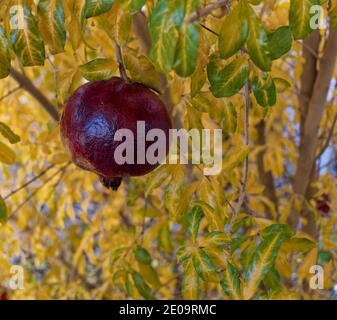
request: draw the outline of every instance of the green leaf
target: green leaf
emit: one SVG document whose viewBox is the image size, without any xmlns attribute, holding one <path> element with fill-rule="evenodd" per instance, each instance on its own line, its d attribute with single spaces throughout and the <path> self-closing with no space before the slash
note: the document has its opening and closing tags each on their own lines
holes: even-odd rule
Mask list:
<svg viewBox="0 0 337 320">
<path fill-rule="evenodd" d="M 214 96 L 218 98 L 223 97 L 229 97 L 239 92 L 248 80 L 249 69 L 247 56 L 243 56 L 236 59 L 223 67 L 217 60 L 218 59 L 213 57 L 208 65 L 207 70 L 208 78 L 211 84 L 210 89 Z"/>
<path fill-rule="evenodd" d="M 44 43 L 39 33 L 36 20 L 26 5 L 22 5 L 23 12 L 11 11 L 10 15 L 11 21 L 18 21 L 18 25 L 11 25 L 11 29 L 10 36 L 13 49 L 20 61 L 23 66 L 39 66 L 44 64 L 45 54 Z M 21 12 L 24 15 L 21 19 Z"/>
<path fill-rule="evenodd" d="M 151 13 L 149 22 L 149 26 L 152 43 L 152 45 L 150 53 L 150 57 L 155 63 L 159 68 L 166 72 L 170 71 L 174 62 L 174 61 L 178 39 L 178 33 L 175 21 L 172 17 L 173 12 L 171 6 L 167 0 L 159 0 L 156 6 Z"/>
<path fill-rule="evenodd" d="M 45 42 L 49 47 L 51 54 L 56 54 L 64 51 L 66 40 L 65 18 L 64 9 L 63 5 L 62 0 L 41 0 L 38 5 L 38 18 L 41 34 Z"/>
<path fill-rule="evenodd" d="M 223 273 L 223 278 L 220 282 L 222 288 L 226 295 L 227 295 L 231 298 L 237 300 L 242 300 L 241 284 L 240 280 L 239 273 L 234 266 L 228 260 L 227 265 L 225 270 Z"/>
<path fill-rule="evenodd" d="M 261 238 L 264 239 L 274 236 L 278 234 L 281 234 L 287 238 L 290 238 L 293 234 L 293 232 L 288 225 L 284 224 L 273 224 L 263 229 L 260 233 Z"/>
<path fill-rule="evenodd" d="M 255 240 L 253 240 L 241 251 L 240 258 L 240 263 L 243 269 L 247 269 L 253 255 L 256 249 L 256 245 Z"/>
<path fill-rule="evenodd" d="M 179 38 L 176 51 L 174 64 L 173 66 L 178 75 L 182 77 L 189 77 L 195 70 L 197 63 L 198 49 L 199 37 L 200 25 L 197 21 L 192 23 L 186 24 L 187 23 L 182 24 Z M 196 10 L 199 4 L 199 0 L 185 0 L 185 16 L 187 16 Z"/>
<path fill-rule="evenodd" d="M 0 195 L 0 223 L 3 223 L 7 221 L 7 209 L 6 204 L 3 198 Z"/>
<path fill-rule="evenodd" d="M 268 36 L 269 42 L 270 55 L 272 60 L 278 59 L 279 58 L 283 55 L 290 51 L 292 46 L 292 34 L 290 29 L 289 26 L 283 26 L 277 29 Z"/>
<path fill-rule="evenodd" d="M 316 4 L 316 0 L 290 0 L 289 18 L 289 22 L 291 30 L 293 35 L 296 40 L 305 38 L 313 31 L 310 26 L 310 20 L 312 16 L 310 13 L 310 8 Z"/>
<path fill-rule="evenodd" d="M 109 11 L 111 8 L 114 1 L 115 0 L 86 0 L 85 8 L 84 10 L 84 14 L 85 18 L 88 18 L 97 16 Z"/>
<path fill-rule="evenodd" d="M 219 281 L 219 274 L 217 270 L 217 268 L 211 258 L 206 252 L 204 249 L 198 248 L 192 253 L 193 264 L 197 273 L 204 281 L 215 282 Z"/>
<path fill-rule="evenodd" d="M 274 81 L 269 74 L 264 74 L 262 79 L 257 76 L 254 77 L 252 83 L 252 89 L 255 97 L 259 105 L 263 107 L 270 107 L 276 104 L 276 87 Z"/>
<path fill-rule="evenodd" d="M 247 48 L 251 59 L 257 67 L 264 71 L 270 71 L 271 67 L 271 60 L 269 50 L 269 46 L 268 37 L 265 29 L 260 20 L 256 15 L 253 9 L 250 6 L 249 11 L 249 34 L 247 42 Z"/>
<path fill-rule="evenodd" d="M 80 66 L 80 72 L 82 76 L 83 77 L 88 80 L 91 81 L 105 80 L 111 78 L 113 75 L 115 70 L 114 66 L 115 66 L 114 62 L 110 59 L 104 59 L 98 58 Z"/>
<path fill-rule="evenodd" d="M 210 204 L 204 201 L 200 200 L 197 200 L 193 202 L 195 203 L 195 204 L 200 206 L 202 209 L 207 220 L 208 220 L 210 227 L 214 230 L 223 230 L 224 220 L 224 219 L 223 215 L 219 214 L 219 211 L 215 210 Z"/>
<path fill-rule="evenodd" d="M 9 75 L 11 65 L 9 51 L 9 42 L 6 36 L 4 29 L 0 26 L 0 79 L 5 78 Z"/>
<path fill-rule="evenodd" d="M 202 211 L 200 207 L 201 206 L 194 206 L 188 216 L 189 226 L 189 231 L 191 239 L 193 243 L 196 243 L 196 241 L 199 229 L 200 223 L 202 216 Z"/>
<path fill-rule="evenodd" d="M 230 236 L 224 232 L 218 231 L 212 231 L 202 238 L 201 242 L 199 243 L 204 247 L 208 248 L 215 247 L 221 249 L 226 249 L 228 246 L 231 240 Z"/>
<path fill-rule="evenodd" d="M 141 263 L 149 265 L 152 261 L 152 259 L 148 251 L 144 248 L 140 246 L 136 246 L 134 250 L 136 260 Z"/>
<path fill-rule="evenodd" d="M 163 88 L 162 88 L 160 76 L 151 60 L 146 56 L 140 53 L 136 50 L 131 49 L 126 46 L 123 51 L 123 58 L 126 69 L 129 71 L 132 79 L 149 87 L 160 93 L 163 93 Z"/>
<path fill-rule="evenodd" d="M 190 260 L 190 262 L 185 266 L 184 271 L 182 285 L 182 293 L 183 299 L 188 300 L 195 300 L 199 299 L 199 289 L 200 285 L 199 282 L 199 277 L 193 265 L 192 260 Z"/>
<path fill-rule="evenodd" d="M 225 59 L 230 57 L 240 50 L 246 41 L 248 37 L 248 29 L 247 6 L 245 1 L 241 0 L 224 20 L 220 33 L 219 38 L 219 48 L 220 56 Z M 232 31 L 235 30 L 235 32 Z"/>
<path fill-rule="evenodd" d="M 20 141 L 20 137 L 13 132 L 7 125 L 2 122 L 0 122 L 0 132 L 2 135 L 4 137 L 12 144 L 18 143 Z"/>
<path fill-rule="evenodd" d="M 267 273 L 263 281 L 263 282 L 267 289 L 269 289 L 273 291 L 277 291 L 281 289 L 282 287 L 279 273 L 273 268 Z"/>
<path fill-rule="evenodd" d="M 14 151 L 6 145 L 1 142 L 0 143 L 0 162 L 4 163 L 8 165 L 14 164 L 16 156 Z"/>
<path fill-rule="evenodd" d="M 155 296 L 153 295 L 152 291 L 147 284 L 142 276 L 139 272 L 134 271 L 132 274 L 132 277 L 136 287 L 140 295 L 144 297 L 145 299 L 150 300 L 156 300 Z"/>
<path fill-rule="evenodd" d="M 272 225 L 262 230 L 261 235 L 263 239 L 258 246 L 248 267 L 248 269 L 245 275 L 244 298 L 248 300 L 248 299 L 252 298 L 258 288 L 259 285 L 269 271 L 273 268 L 275 260 L 277 256 L 281 245 L 283 241 L 289 239 L 292 234 L 288 226 L 276 224 L 277 225 Z"/>
</svg>

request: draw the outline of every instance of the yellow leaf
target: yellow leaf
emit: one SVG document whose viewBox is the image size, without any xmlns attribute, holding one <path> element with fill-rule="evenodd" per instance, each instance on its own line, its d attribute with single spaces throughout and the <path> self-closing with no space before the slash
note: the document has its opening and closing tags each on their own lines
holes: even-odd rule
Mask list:
<svg viewBox="0 0 337 320">
<path fill-rule="evenodd" d="M 2 162 L 9 165 L 13 164 L 15 161 L 16 156 L 13 150 L 6 145 L 1 142 L 0 143 L 0 162 Z"/>
</svg>

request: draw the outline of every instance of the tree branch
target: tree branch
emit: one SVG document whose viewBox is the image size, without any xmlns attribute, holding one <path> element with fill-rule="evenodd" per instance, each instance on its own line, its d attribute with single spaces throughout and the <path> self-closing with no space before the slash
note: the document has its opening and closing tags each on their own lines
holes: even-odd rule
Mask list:
<svg viewBox="0 0 337 320">
<path fill-rule="evenodd" d="M 300 121 L 300 134 L 301 138 L 303 137 L 304 127 L 308 109 L 309 102 L 311 98 L 313 91 L 315 81 L 317 74 L 317 61 L 319 46 L 321 37 L 319 30 L 316 30 L 306 39 L 302 41 L 303 47 L 303 53 L 302 55 L 305 62 L 301 76 L 300 80 L 301 86 L 299 97 Z M 315 52 L 315 54 L 312 53 Z"/>
<path fill-rule="evenodd" d="M 323 56 L 321 60 L 320 68 L 315 81 L 312 95 L 308 107 L 308 113 L 305 122 L 303 134 L 299 151 L 299 155 L 293 187 L 296 194 L 304 195 L 309 183 L 309 179 L 315 160 L 315 153 L 317 146 L 318 140 L 317 136 L 320 124 L 326 105 L 326 98 L 329 89 L 335 66 L 337 55 L 337 29 L 333 28 L 330 33 Z"/>
<path fill-rule="evenodd" d="M 35 98 L 47 112 L 55 121 L 59 121 L 59 114 L 57 110 L 47 97 L 44 96 L 42 92 L 38 89 L 37 88 L 30 79 L 23 74 L 12 68 L 10 74 L 12 78 L 16 80 L 19 84 L 21 86 Z"/>
<path fill-rule="evenodd" d="M 12 191 L 3 198 L 5 200 L 7 199 L 16 193 L 25 188 L 35 181 L 37 180 L 45 174 L 56 165 L 52 164 L 47 167 L 47 168 L 40 172 L 40 173 L 29 180 L 25 182 L 25 183 L 14 190 Z"/>
<path fill-rule="evenodd" d="M 212 13 L 213 10 L 220 8 L 224 8 L 229 9 L 229 6 L 231 2 L 231 0 L 219 0 L 219 1 L 212 3 L 201 9 L 196 11 L 187 17 L 186 16 L 185 23 L 189 24 L 197 20 L 202 17 L 206 16 Z"/>
<path fill-rule="evenodd" d="M 336 114 L 333 120 L 333 122 L 329 131 L 328 136 L 324 144 L 316 157 L 316 160 L 319 159 L 328 147 L 331 139 L 333 135 L 334 130 L 336 125 L 337 119 L 337 114 Z"/>
<path fill-rule="evenodd" d="M 310 74 L 308 65 L 303 71 L 301 78 L 306 88 L 306 102 L 300 100 L 301 124 L 301 136 L 298 159 L 294 178 L 293 189 L 294 193 L 309 200 L 315 192 L 310 187 L 310 182 L 316 179 L 316 172 L 315 168 L 316 158 L 316 153 L 318 145 L 318 135 L 319 127 L 328 101 L 326 101 L 336 63 L 337 55 L 337 28 L 331 28 L 322 58 L 320 60 L 319 68 L 316 68 L 316 61 L 315 66 L 315 74 Z M 316 238 L 318 234 L 314 217 L 308 208 L 304 208 L 302 214 L 307 219 L 307 223 L 304 227 L 304 231 Z M 289 217 L 289 221 L 293 228 L 297 228 L 300 216 L 300 212 L 294 210 Z M 306 75 L 308 78 L 306 83 L 305 79 Z M 314 78 L 314 84 L 311 83 Z M 307 49 L 303 48 L 304 52 Z M 311 53 L 308 54 L 313 57 Z"/>
</svg>

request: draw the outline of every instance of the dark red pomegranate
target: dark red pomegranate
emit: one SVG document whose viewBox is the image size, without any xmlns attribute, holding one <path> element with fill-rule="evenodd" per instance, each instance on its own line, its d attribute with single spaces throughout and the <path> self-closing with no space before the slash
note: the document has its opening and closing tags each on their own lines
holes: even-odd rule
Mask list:
<svg viewBox="0 0 337 320">
<path fill-rule="evenodd" d="M 320 199 L 317 199 L 316 201 L 316 205 L 317 211 L 318 209 L 321 213 L 328 214 L 330 211 L 330 200 L 331 200 L 328 194 L 323 194 Z"/>
<path fill-rule="evenodd" d="M 165 106 L 157 94 L 150 89 L 141 84 L 124 81 L 120 78 L 116 77 L 110 79 L 85 84 L 77 89 L 66 102 L 61 119 L 61 134 L 62 140 L 74 163 L 81 168 L 97 173 L 100 177 L 101 182 L 108 188 L 117 189 L 123 176 L 139 176 L 144 175 L 156 168 L 160 164 L 149 162 L 145 155 L 147 150 L 154 142 L 143 139 L 137 135 L 137 123 L 143 121 L 145 135 L 152 129 L 161 129 L 166 136 L 165 147 L 165 155 L 168 151 L 169 145 L 169 130 L 171 126 L 171 122 Z M 115 151 L 120 144 L 125 143 L 125 139 L 116 142 L 115 134 L 118 129 L 129 129 L 133 134 L 134 138 L 132 147 L 134 155 L 132 162 L 120 164 L 115 161 Z"/>
</svg>

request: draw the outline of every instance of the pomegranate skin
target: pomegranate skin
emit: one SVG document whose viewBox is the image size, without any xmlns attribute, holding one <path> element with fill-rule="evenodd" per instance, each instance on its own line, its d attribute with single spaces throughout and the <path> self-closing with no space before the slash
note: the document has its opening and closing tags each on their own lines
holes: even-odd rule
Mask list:
<svg viewBox="0 0 337 320">
<path fill-rule="evenodd" d="M 110 79 L 84 84 L 75 91 L 66 102 L 62 115 L 60 124 L 62 141 L 75 164 L 84 169 L 97 173 L 101 178 L 102 183 L 106 186 L 115 189 L 110 182 L 124 176 L 139 176 L 144 175 L 155 169 L 160 164 L 149 164 L 145 158 L 145 163 L 141 164 L 137 161 L 137 121 L 145 121 L 145 133 L 152 129 L 160 129 L 164 131 L 166 136 L 165 149 L 167 154 L 169 146 L 169 130 L 172 126 L 169 116 L 161 99 L 152 91 L 140 83 L 130 83 L 116 77 Z M 125 141 L 114 141 L 114 135 L 118 129 L 128 129 L 132 131 L 134 136 L 134 164 L 120 164 L 116 163 L 114 155 L 117 146 Z M 153 142 L 145 142 L 145 152 Z"/>
</svg>

